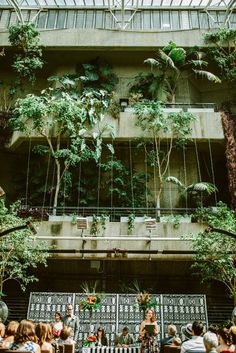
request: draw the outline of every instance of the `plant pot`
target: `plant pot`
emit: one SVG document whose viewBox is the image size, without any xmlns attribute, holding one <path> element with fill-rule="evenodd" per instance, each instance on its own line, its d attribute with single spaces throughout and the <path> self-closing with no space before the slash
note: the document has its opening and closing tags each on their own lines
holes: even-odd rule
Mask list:
<svg viewBox="0 0 236 353">
<path fill-rule="evenodd" d="M 0 319 L 3 323 L 4 322 L 7 320 L 8 314 L 8 308 L 5 302 L 4 301 L 0 301 Z"/>
</svg>

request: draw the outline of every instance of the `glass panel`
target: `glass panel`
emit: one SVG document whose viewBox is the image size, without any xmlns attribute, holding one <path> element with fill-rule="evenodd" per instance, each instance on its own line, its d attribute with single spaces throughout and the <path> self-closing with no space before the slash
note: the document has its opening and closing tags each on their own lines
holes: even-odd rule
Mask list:
<svg viewBox="0 0 236 353">
<path fill-rule="evenodd" d="M 208 17 L 209 16 L 205 13 L 201 13 L 200 11 L 199 15 L 200 23 L 200 28 L 209 28 Z"/>
<path fill-rule="evenodd" d="M 225 19 L 225 17 L 226 13 L 222 11 L 219 11 L 218 14 L 218 23 L 220 24 L 224 23 Z"/>
<path fill-rule="evenodd" d="M 84 21 L 85 11 L 81 10 L 78 10 L 77 13 L 76 25 L 74 26 L 77 28 L 83 28 L 84 26 Z"/>
<path fill-rule="evenodd" d="M 46 3 L 47 5 L 56 6 L 56 4 L 54 0 L 46 0 Z"/>
<path fill-rule="evenodd" d="M 65 0 L 66 6 L 72 5 L 73 7 L 75 4 L 76 3 L 72 0 Z"/>
<path fill-rule="evenodd" d="M 110 12 L 106 12 L 105 15 L 105 28 L 112 28 L 113 21 L 112 20 L 112 14 L 111 16 Z"/>
<path fill-rule="evenodd" d="M 17 17 L 15 12 L 13 11 L 10 12 L 9 26 L 14 25 L 17 23 Z"/>
<path fill-rule="evenodd" d="M 37 4 L 35 0 L 27 0 L 27 1 L 30 6 L 36 6 Z"/>
<path fill-rule="evenodd" d="M 209 22 L 210 28 L 218 28 L 218 24 L 217 13 L 216 11 L 209 11 Z"/>
<path fill-rule="evenodd" d="M 141 12 L 137 12 L 133 18 L 132 25 L 130 26 L 134 29 L 142 29 L 142 25 Z"/>
<path fill-rule="evenodd" d="M 162 2 L 162 6 L 170 6 L 171 4 L 171 0 L 163 0 Z"/>
<path fill-rule="evenodd" d="M 44 11 L 40 13 L 38 17 L 37 27 L 40 28 L 45 28 L 47 16 L 48 14 L 48 12 Z"/>
<path fill-rule="evenodd" d="M 7 0 L 0 0 L 0 4 L 1 6 L 8 5 L 8 4 Z"/>
<path fill-rule="evenodd" d="M 47 3 L 46 2 L 45 0 L 38 0 L 39 4 L 43 6 Z"/>
<path fill-rule="evenodd" d="M 151 27 L 151 16 L 150 11 L 144 11 L 142 12 L 143 16 L 143 29 L 150 29 Z"/>
<path fill-rule="evenodd" d="M 56 0 L 56 4 L 59 6 L 65 6 L 66 4 L 64 0 Z"/>
<path fill-rule="evenodd" d="M 153 29 L 160 29 L 161 27 L 160 15 L 160 11 L 154 11 L 153 10 L 152 15 Z"/>
<path fill-rule="evenodd" d="M 86 10 L 86 15 L 85 28 L 91 28 L 95 27 L 93 25 L 94 11 L 90 10 L 88 10 L 87 12 Z"/>
<path fill-rule="evenodd" d="M 92 0 L 85 0 L 86 7 L 87 6 L 94 6 L 94 1 Z"/>
<path fill-rule="evenodd" d="M 48 18 L 46 28 L 55 28 L 56 24 L 56 18 L 57 12 L 54 10 L 49 10 L 48 13 Z"/>
<path fill-rule="evenodd" d="M 171 28 L 170 19 L 170 12 L 168 11 L 163 11 L 162 14 L 162 29 L 169 29 Z"/>
<path fill-rule="evenodd" d="M 29 17 L 29 21 L 30 21 L 35 17 L 38 12 L 37 10 L 31 10 L 30 13 Z"/>
<path fill-rule="evenodd" d="M 180 5 L 182 0 L 172 0 L 172 6 L 179 6 Z"/>
<path fill-rule="evenodd" d="M 99 10 L 97 10 L 95 14 L 95 28 L 104 28 L 103 19 L 104 12 Z"/>
<path fill-rule="evenodd" d="M 84 0 L 75 0 L 76 5 L 82 6 L 86 5 L 85 4 Z"/>
<path fill-rule="evenodd" d="M 58 13 L 57 21 L 56 26 L 56 28 L 65 28 L 65 23 L 66 15 L 67 11 L 61 10 L 59 10 Z"/>
<path fill-rule="evenodd" d="M 67 22 L 65 26 L 67 28 L 74 28 L 75 24 L 75 11 L 71 10 L 70 10 L 68 11 L 67 12 Z"/>
<path fill-rule="evenodd" d="M 180 25 L 179 11 L 171 11 L 171 16 L 172 24 L 171 28 L 174 29 L 179 29 L 181 28 Z"/>
<path fill-rule="evenodd" d="M 191 28 L 199 28 L 199 21 L 198 12 L 196 11 L 190 11 L 190 24 Z"/>
<path fill-rule="evenodd" d="M 0 24 L 0 28 L 7 28 L 10 14 L 10 11 L 8 10 L 3 10 L 1 13 Z"/>
<path fill-rule="evenodd" d="M 161 4 L 161 0 L 153 0 L 152 4 L 154 5 L 152 6 L 160 6 Z"/>
</svg>

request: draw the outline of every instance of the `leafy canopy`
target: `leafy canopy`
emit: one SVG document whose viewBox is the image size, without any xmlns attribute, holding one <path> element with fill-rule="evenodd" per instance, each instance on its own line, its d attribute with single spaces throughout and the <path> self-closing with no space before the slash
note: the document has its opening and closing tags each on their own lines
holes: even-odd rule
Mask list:
<svg viewBox="0 0 236 353">
<path fill-rule="evenodd" d="M 20 285 L 23 291 L 25 290 L 28 284 L 37 280 L 36 276 L 31 273 L 31 269 L 35 268 L 39 265 L 43 265 L 46 266 L 48 255 L 49 246 L 45 243 L 47 242 L 37 241 L 28 228 L 22 230 L 18 230 L 0 238 L 0 249 L 1 253 L 0 262 L 0 292 L 2 292 L 5 283 L 10 280 L 16 280 Z M 8 210 L 5 206 L 3 199 L 0 199 L 0 230 L 1 232 L 8 229 L 25 224 L 25 221 L 18 217 L 16 213 L 17 205 L 12 205 Z"/>
</svg>

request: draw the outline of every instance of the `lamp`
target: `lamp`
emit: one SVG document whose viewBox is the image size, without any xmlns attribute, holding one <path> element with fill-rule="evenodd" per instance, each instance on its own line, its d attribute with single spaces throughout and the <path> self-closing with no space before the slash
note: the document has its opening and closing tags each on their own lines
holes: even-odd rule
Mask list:
<svg viewBox="0 0 236 353">
<path fill-rule="evenodd" d="M 121 111 L 124 112 L 125 108 L 127 108 L 129 104 L 129 99 L 125 98 L 121 98 L 119 101 L 120 103 Z"/>
<path fill-rule="evenodd" d="M 77 229 L 86 230 L 88 229 L 88 222 L 87 218 L 83 217 L 78 217 L 77 220 Z"/>
</svg>

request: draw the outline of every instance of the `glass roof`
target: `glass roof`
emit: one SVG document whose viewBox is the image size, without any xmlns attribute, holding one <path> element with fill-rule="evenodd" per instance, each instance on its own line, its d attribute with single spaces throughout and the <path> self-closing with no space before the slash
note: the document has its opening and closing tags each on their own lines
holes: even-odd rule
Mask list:
<svg viewBox="0 0 236 353">
<path fill-rule="evenodd" d="M 12 7 L 31 8 L 64 8 L 89 7 L 94 6 L 98 7 L 115 8 L 133 8 L 164 7 L 171 7 L 169 8 L 177 7 L 181 8 L 185 7 L 204 8 L 227 9 L 225 8 L 231 7 L 232 8 L 235 4 L 235 0 L 0 0 L 0 7 Z"/>
</svg>

